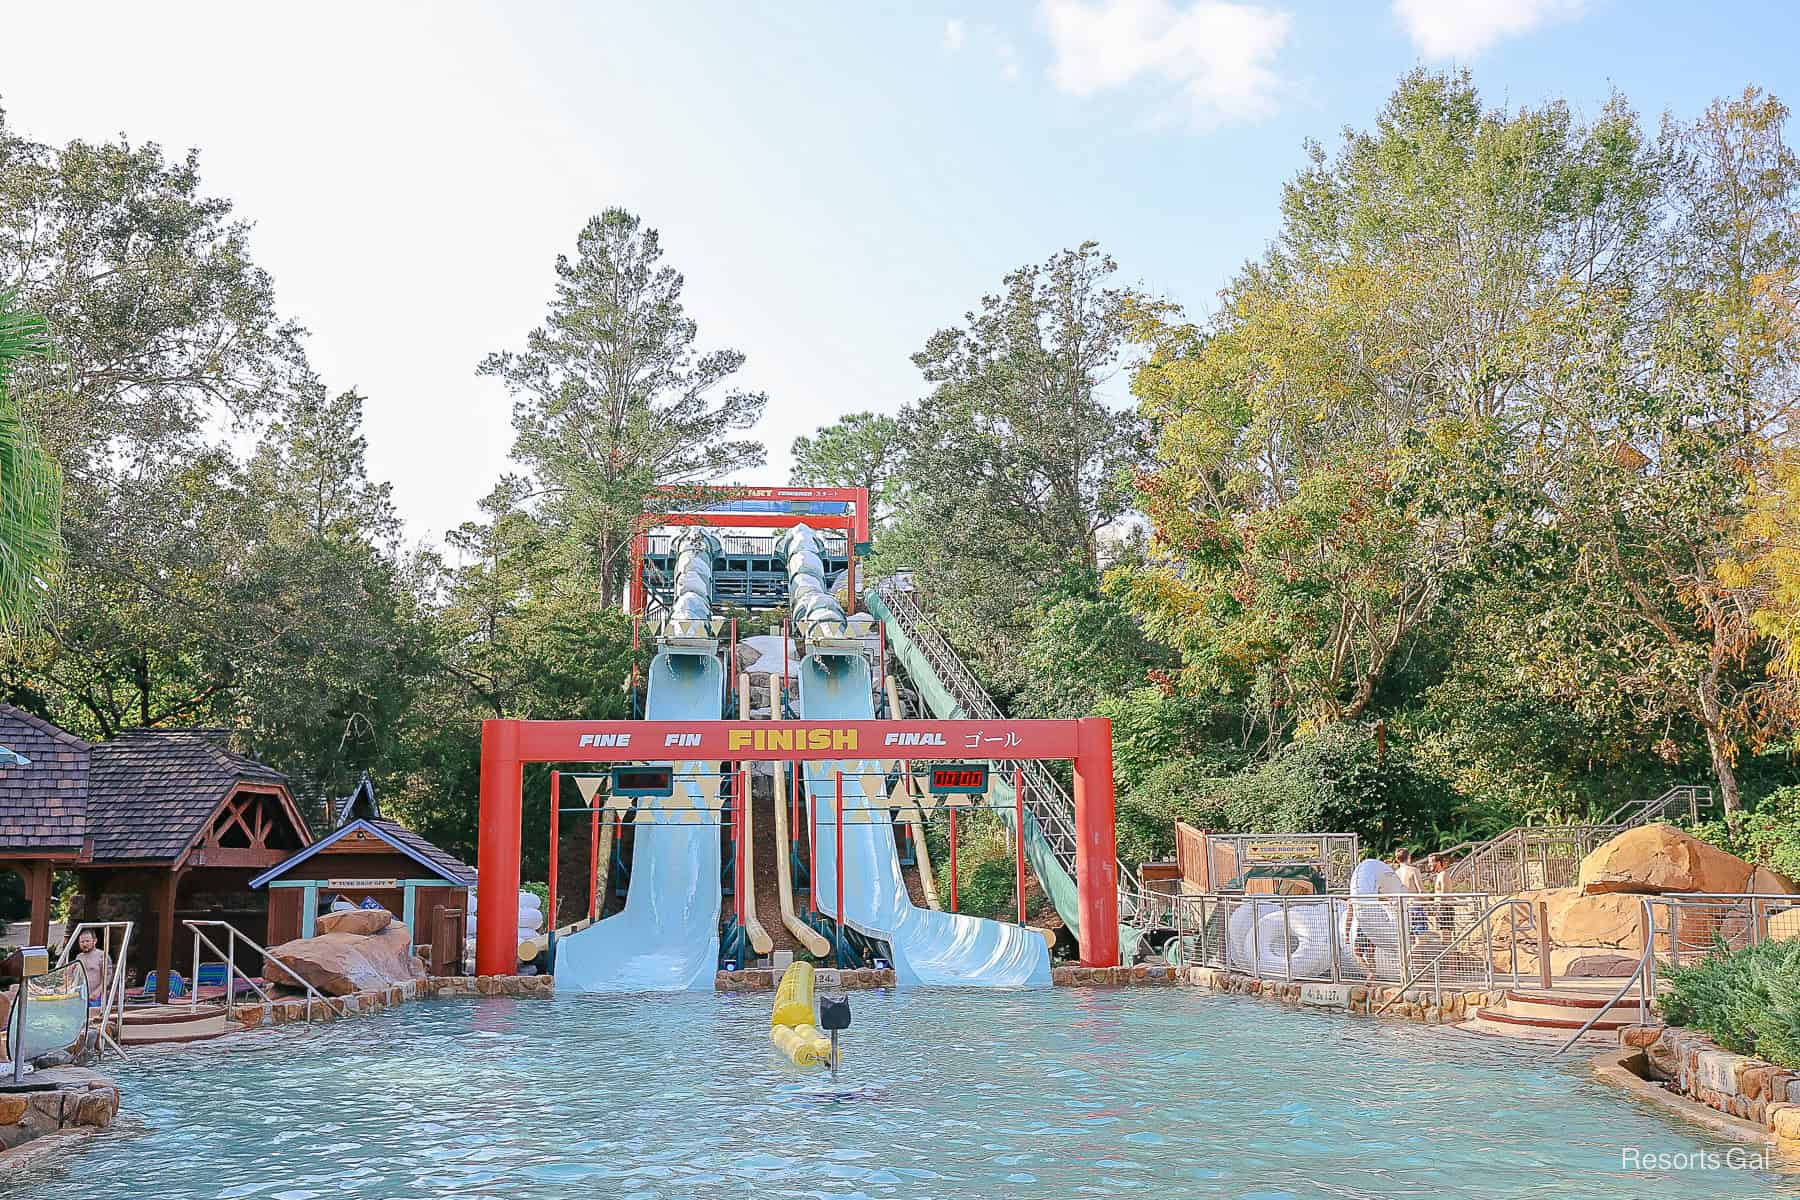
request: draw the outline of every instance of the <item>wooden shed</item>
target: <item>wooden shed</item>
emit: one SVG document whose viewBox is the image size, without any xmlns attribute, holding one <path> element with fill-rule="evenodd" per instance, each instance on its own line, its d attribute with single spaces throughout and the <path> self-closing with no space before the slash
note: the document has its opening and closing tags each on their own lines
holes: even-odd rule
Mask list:
<svg viewBox="0 0 1800 1200">
<path fill-rule="evenodd" d="M 414 950 L 425 958 L 428 972 L 436 976 L 461 972 L 470 889 L 476 884 L 476 871 L 404 826 L 381 816 L 367 776 L 340 808 L 338 829 L 250 881 L 250 887 L 269 889 L 269 945 L 314 935 L 318 915 L 340 900 L 358 907 L 380 907 L 396 915 L 408 929 Z"/>
</svg>

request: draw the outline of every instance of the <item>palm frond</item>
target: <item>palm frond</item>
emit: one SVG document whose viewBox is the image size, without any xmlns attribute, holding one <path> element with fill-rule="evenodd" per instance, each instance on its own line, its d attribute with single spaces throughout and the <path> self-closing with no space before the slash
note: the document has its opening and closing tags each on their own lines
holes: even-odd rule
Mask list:
<svg viewBox="0 0 1800 1200">
<path fill-rule="evenodd" d="M 13 364 L 21 357 L 44 352 L 47 347 L 42 320 L 25 308 L 11 292 L 0 291 L 0 633 L 15 634 L 29 629 L 41 615 L 64 555 L 60 531 L 62 484 L 60 468 L 44 450 L 6 388 Z"/>
</svg>

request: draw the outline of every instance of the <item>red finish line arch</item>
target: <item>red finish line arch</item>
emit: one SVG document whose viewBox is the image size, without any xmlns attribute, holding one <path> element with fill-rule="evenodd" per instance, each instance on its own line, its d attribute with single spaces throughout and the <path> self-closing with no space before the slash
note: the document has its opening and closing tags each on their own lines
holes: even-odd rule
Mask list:
<svg viewBox="0 0 1800 1200">
<path fill-rule="evenodd" d="M 488 720 L 483 723 L 480 792 L 476 971 L 484 976 L 514 973 L 520 872 L 522 769 L 526 763 L 699 761 L 888 760 L 1071 760 L 1073 769 L 1081 962 L 1087 966 L 1110 966 L 1118 964 L 1117 876 L 1111 726 L 1106 717 L 1075 720 L 961 721 L 550 721 Z"/>
</svg>

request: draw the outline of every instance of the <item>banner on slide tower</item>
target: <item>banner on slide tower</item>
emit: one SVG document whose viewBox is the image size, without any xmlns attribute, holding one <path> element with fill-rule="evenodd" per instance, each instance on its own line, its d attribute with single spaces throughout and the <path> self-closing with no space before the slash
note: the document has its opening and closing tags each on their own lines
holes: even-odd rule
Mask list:
<svg viewBox="0 0 1800 1200">
<path fill-rule="evenodd" d="M 1077 748 L 1077 722 L 1054 720 L 932 721 L 862 721 L 530 722 L 520 728 L 522 756 L 542 761 L 774 760 L 863 758 L 895 760 L 1005 760 L 1074 758 Z"/>
</svg>

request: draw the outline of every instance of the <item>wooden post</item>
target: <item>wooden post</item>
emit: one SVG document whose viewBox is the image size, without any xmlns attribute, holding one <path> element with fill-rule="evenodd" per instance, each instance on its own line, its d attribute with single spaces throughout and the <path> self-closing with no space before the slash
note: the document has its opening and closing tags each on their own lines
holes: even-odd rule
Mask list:
<svg viewBox="0 0 1800 1200">
<path fill-rule="evenodd" d="M 180 875 L 179 871 L 171 869 L 164 884 L 158 917 L 158 939 L 156 955 L 157 982 L 155 996 L 156 1002 L 161 1004 L 167 1003 L 169 999 L 175 926 L 175 913 Z"/>
<path fill-rule="evenodd" d="M 49 861 L 39 860 L 26 865 L 22 870 L 25 879 L 30 915 L 30 944 L 36 946 L 47 946 L 51 909 L 53 873 Z"/>
<path fill-rule="evenodd" d="M 1535 913 L 1539 934 L 1538 940 L 1540 975 L 1540 986 L 1548 991 L 1552 986 L 1551 950 L 1552 947 L 1546 901 L 1537 900 Z"/>
<path fill-rule="evenodd" d="M 553 932 L 558 926 L 558 856 L 560 772 L 554 768 L 550 773 L 549 799 L 549 834 L 547 880 L 548 931 Z"/>
</svg>

